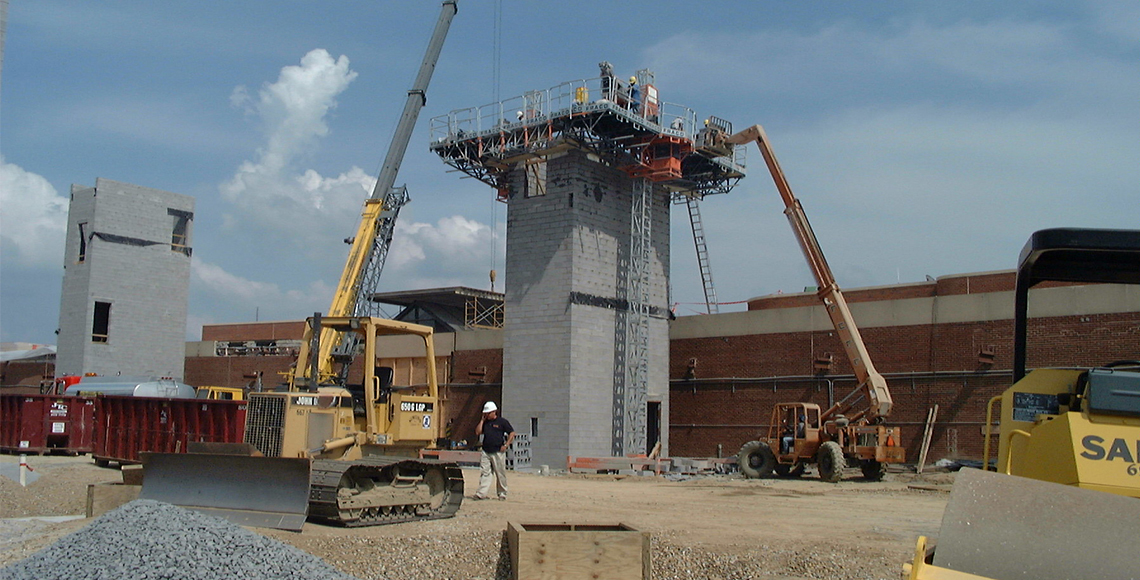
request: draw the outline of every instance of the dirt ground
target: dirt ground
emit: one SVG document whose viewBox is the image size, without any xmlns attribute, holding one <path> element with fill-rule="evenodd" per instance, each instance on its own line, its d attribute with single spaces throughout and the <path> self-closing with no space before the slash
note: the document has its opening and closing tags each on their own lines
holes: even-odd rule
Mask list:
<svg viewBox="0 0 1140 580">
<path fill-rule="evenodd" d="M 464 469 L 468 497 L 455 518 L 350 530 L 307 523 L 301 533 L 270 530 L 254 530 L 318 556 L 345 572 L 363 579 L 500 579 L 510 577 L 504 530 L 508 521 L 527 523 L 625 523 L 651 534 L 654 579 L 757 578 L 897 579 L 903 562 L 912 558 L 917 536 L 936 537 L 954 474 L 935 471 L 918 476 L 909 470 L 892 470 L 882 482 L 865 482 L 854 469 L 839 484 L 826 484 L 808 475 L 800 479 L 743 480 L 739 475 L 698 476 L 680 481 L 644 476 L 510 474 L 510 499 L 476 501 L 469 498 L 478 481 L 478 470 Z M 118 469 L 96 467 L 89 457 L 32 456 L 27 460 L 40 478 L 26 488 L 0 475 L 0 566 L 19 560 L 86 524 L 84 518 L 58 522 L 24 518 L 83 514 L 87 484 L 120 480 Z M 1 473 L 12 474 L 17 457 L 0 456 Z"/>
</svg>

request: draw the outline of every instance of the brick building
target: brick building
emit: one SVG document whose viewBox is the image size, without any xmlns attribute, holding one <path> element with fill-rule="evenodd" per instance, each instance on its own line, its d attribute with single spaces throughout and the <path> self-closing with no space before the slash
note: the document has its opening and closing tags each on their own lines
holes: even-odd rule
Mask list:
<svg viewBox="0 0 1140 580">
<path fill-rule="evenodd" d="M 981 458 L 986 402 L 1011 384 L 1014 275 L 1013 271 L 947 276 L 931 282 L 848 290 L 845 294 L 876 368 L 887 378 L 895 404 L 889 423 L 902 426 L 910 461 L 916 458 L 929 408 L 940 406 L 928 457 Z M 735 453 L 741 444 L 767 430 L 768 412 L 776 402 L 805 401 L 826 405 L 854 389 L 855 380 L 825 313 L 813 293 L 761 297 L 750 301 L 748 312 L 679 318 L 672 324 L 670 345 L 673 454 L 680 457 Z M 1093 366 L 1121 359 L 1136 359 L 1140 353 L 1140 288 L 1135 286 L 1043 284 L 1031 292 L 1029 366 Z"/>
<path fill-rule="evenodd" d="M 845 294 L 876 367 L 886 377 L 896 404 L 889 423 L 903 426 L 909 461 L 915 461 L 928 410 L 936 404 L 940 407 L 927 460 L 981 457 L 986 402 L 1011 384 L 1014 275 L 1013 271 L 945 276 L 930 282 L 846 290 Z M 774 403 L 801 400 L 827 405 L 830 397 L 842 397 L 856 385 L 825 313 L 812 292 L 761 297 L 749 301 L 749 311 L 678 318 L 670 322 L 669 360 L 671 453 L 672 457 L 730 455 L 767 428 L 768 413 Z M 1043 284 L 1031 291 L 1028 366 L 1094 366 L 1115 360 L 1140 358 L 1140 286 Z M 487 399 L 500 400 L 503 366 L 502 331 L 494 329 L 461 330 L 440 335 L 437 346 L 445 420 L 452 420 L 453 439 L 472 439 L 480 405 Z M 192 384 L 242 385 L 255 370 L 271 374 L 286 369 L 293 360 L 287 356 L 187 357 L 187 380 Z M 280 322 L 206 327 L 203 336 L 252 336 L 285 328 Z M 504 414 L 526 432 L 526 422 L 504 404 Z M 293 323 L 299 339 L 300 323 Z"/>
</svg>

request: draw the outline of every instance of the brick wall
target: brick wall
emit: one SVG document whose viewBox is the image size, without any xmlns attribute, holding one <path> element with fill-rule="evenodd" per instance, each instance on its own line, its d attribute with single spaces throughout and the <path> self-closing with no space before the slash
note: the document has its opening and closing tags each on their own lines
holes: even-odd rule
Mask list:
<svg viewBox="0 0 1140 580">
<path fill-rule="evenodd" d="M 671 344 L 671 439 L 673 456 L 715 456 L 718 443 L 724 455 L 734 454 L 742 443 L 755 438 L 768 427 L 770 408 L 777 402 L 805 401 L 827 406 L 827 381 L 830 377 L 838 398 L 855 388 L 845 357 L 832 336 L 825 332 L 793 333 L 673 340 Z M 870 328 L 861 330 L 877 369 L 887 376 L 895 406 L 889 423 L 903 427 L 909 461 L 916 461 L 928 409 L 937 403 L 940 407 L 927 461 L 944 457 L 981 459 L 985 403 L 1011 384 L 1013 320 L 964 323 Z M 1035 318 L 1030 320 L 1028 339 L 1029 367 L 1062 366 L 1095 366 L 1116 360 L 1137 358 L 1140 346 L 1140 311 L 1111 314 Z M 813 347 L 816 351 L 829 349 L 836 354 L 832 373 L 812 377 Z M 994 363 L 979 362 L 978 350 L 993 345 Z"/>
<path fill-rule="evenodd" d="M 481 350 L 458 351 L 453 352 L 451 367 L 453 375 L 447 380 L 457 383 L 502 383 L 503 353 L 501 349 L 479 349 Z"/>
<path fill-rule="evenodd" d="M 264 322 L 202 325 L 202 341 L 244 341 L 267 340 L 298 340 L 302 338 L 305 326 L 305 321 L 277 321 L 273 322 Z"/>
<path fill-rule="evenodd" d="M 441 387 L 441 403 L 444 425 L 450 424 L 451 439 L 455 441 L 465 440 L 472 446 L 477 440 L 475 429 L 482 416 L 482 406 L 489 401 L 493 401 L 501 407 L 501 414 L 510 421 L 518 432 L 529 432 L 529 419 L 512 414 L 511 409 L 502 404 L 501 383 L 485 383 L 483 384 L 449 384 Z"/>
<path fill-rule="evenodd" d="M 825 379 L 788 378 L 781 380 L 700 381 L 689 383 L 675 383 L 671 395 L 672 442 L 675 456 L 715 456 L 719 449 L 724 456 L 735 454 L 743 443 L 766 435 L 773 405 L 782 402 L 804 401 L 827 407 L 829 385 Z M 916 461 L 928 410 L 938 403 L 939 413 L 928 456 L 930 463 L 942 457 L 965 458 L 981 458 L 986 400 L 1000 393 L 1009 385 L 1010 375 L 1007 371 L 919 376 L 907 378 L 889 377 L 895 408 L 889 423 L 903 428 L 903 444 L 908 448 L 908 461 Z M 831 382 L 836 397 L 840 398 L 855 387 L 854 381 L 847 378 Z"/>
</svg>

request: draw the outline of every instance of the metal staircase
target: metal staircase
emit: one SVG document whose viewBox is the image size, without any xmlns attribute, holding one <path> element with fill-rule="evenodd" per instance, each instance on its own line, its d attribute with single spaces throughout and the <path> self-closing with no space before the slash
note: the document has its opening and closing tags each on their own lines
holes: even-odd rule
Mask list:
<svg viewBox="0 0 1140 580">
<path fill-rule="evenodd" d="M 616 362 L 623 370 L 620 386 L 615 379 L 614 400 L 614 427 L 612 443 L 612 455 L 622 456 L 647 452 L 646 403 L 648 393 L 650 293 L 650 269 L 652 246 L 652 221 L 653 185 L 649 179 L 634 179 L 633 183 L 630 231 L 630 249 L 628 273 L 624 290 L 627 309 L 618 312 L 619 319 L 624 317 L 624 325 L 619 323 L 617 351 L 622 355 Z M 624 337 L 619 334 L 624 326 Z"/>
</svg>

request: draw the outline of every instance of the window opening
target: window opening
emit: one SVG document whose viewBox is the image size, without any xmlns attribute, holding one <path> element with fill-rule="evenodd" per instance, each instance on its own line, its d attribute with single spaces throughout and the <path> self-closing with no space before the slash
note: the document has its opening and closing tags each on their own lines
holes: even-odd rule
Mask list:
<svg viewBox="0 0 1140 580">
<path fill-rule="evenodd" d="M 88 222 L 78 222 L 79 239 L 78 262 L 84 262 L 87 246 L 87 238 L 85 230 Z"/>
<path fill-rule="evenodd" d="M 168 213 L 173 219 L 171 242 L 171 250 L 190 256 L 189 237 L 189 232 L 190 222 L 193 218 L 193 213 L 168 207 Z"/>
<path fill-rule="evenodd" d="M 533 197 L 546 195 L 546 186 L 547 178 L 546 163 L 542 161 L 527 164 L 525 171 L 526 178 L 525 185 L 524 196 L 528 198 Z"/>
<path fill-rule="evenodd" d="M 95 302 L 92 331 L 92 342 L 104 343 L 108 342 L 110 313 L 111 309 L 111 302 Z"/>
</svg>

